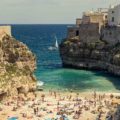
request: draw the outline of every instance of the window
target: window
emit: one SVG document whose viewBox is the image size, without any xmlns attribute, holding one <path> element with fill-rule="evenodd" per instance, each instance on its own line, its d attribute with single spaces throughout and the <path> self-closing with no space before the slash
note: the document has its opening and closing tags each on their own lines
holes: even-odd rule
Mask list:
<svg viewBox="0 0 120 120">
<path fill-rule="evenodd" d="M 112 11 L 112 15 L 114 12 L 115 11 Z"/>
<path fill-rule="evenodd" d="M 105 19 L 109 18 L 107 17 L 109 16 L 105 15 Z"/>
<path fill-rule="evenodd" d="M 76 36 L 79 36 L 79 30 L 76 31 Z"/>
<path fill-rule="evenodd" d="M 114 22 L 114 17 L 112 17 L 112 22 Z"/>
<path fill-rule="evenodd" d="M 109 35 L 112 35 L 112 32 L 110 30 Z"/>
</svg>

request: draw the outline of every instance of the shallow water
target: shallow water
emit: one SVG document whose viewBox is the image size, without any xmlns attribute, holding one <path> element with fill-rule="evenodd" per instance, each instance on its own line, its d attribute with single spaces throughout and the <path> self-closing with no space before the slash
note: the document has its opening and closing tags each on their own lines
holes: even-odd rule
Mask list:
<svg viewBox="0 0 120 120">
<path fill-rule="evenodd" d="M 55 42 L 54 35 L 56 35 L 58 39 L 59 43 L 60 43 L 63 38 L 65 38 L 67 31 L 67 26 L 69 25 L 13 25 L 12 31 L 13 35 L 14 36 L 19 40 L 20 40 L 26 44 L 27 44 L 30 49 L 36 54 L 37 58 L 37 69 L 35 72 L 35 74 L 38 80 L 40 80 L 44 82 L 44 87 L 46 90 L 51 89 L 59 89 L 64 91 L 66 90 L 70 90 L 72 89 L 78 91 L 91 91 L 95 90 L 102 91 L 108 91 L 119 92 L 120 88 L 120 78 L 111 75 L 100 71 L 88 71 L 82 70 L 66 69 L 62 68 L 62 63 L 59 55 L 59 51 L 50 51 L 49 52 L 48 47 L 53 46 Z"/>
<path fill-rule="evenodd" d="M 18 118 L 16 117 L 12 117 L 12 118 L 7 119 L 9 120 L 18 120 Z"/>
</svg>

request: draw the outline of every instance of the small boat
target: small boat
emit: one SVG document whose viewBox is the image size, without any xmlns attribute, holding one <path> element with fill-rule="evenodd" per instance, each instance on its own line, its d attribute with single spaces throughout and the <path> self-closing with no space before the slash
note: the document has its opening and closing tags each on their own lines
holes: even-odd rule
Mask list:
<svg viewBox="0 0 120 120">
<path fill-rule="evenodd" d="M 55 35 L 55 39 L 56 41 L 54 46 L 50 46 L 48 49 L 52 51 L 54 50 L 58 50 L 59 47 L 57 37 Z"/>
<path fill-rule="evenodd" d="M 39 81 L 37 83 L 37 90 L 39 91 L 43 91 L 43 87 L 44 83 L 45 82 Z"/>
<path fill-rule="evenodd" d="M 40 81 L 38 81 L 37 84 L 38 88 L 39 87 L 44 85 L 44 82 Z"/>
<path fill-rule="evenodd" d="M 43 88 L 39 87 L 37 87 L 37 91 L 43 91 Z"/>
</svg>

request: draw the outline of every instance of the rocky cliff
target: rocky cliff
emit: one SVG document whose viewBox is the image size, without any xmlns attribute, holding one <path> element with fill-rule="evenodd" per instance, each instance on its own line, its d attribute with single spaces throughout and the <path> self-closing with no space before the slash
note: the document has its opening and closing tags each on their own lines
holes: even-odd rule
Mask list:
<svg viewBox="0 0 120 120">
<path fill-rule="evenodd" d="M 16 39 L 6 34 L 5 36 L 0 39 L 0 100 L 4 98 L 6 96 L 11 96 L 16 95 L 19 93 L 26 93 L 30 91 L 35 90 L 36 86 L 36 80 L 33 74 L 34 71 L 36 67 L 36 60 L 35 56 L 28 48 L 28 47 L 21 42 L 16 40 Z"/>
<path fill-rule="evenodd" d="M 94 42 L 81 42 L 79 39 L 75 38 L 73 39 L 66 39 L 61 43 L 60 48 L 60 54 L 63 62 L 63 66 L 66 67 L 80 68 L 89 69 L 96 69 L 105 70 L 116 75 L 120 75 L 120 45 L 119 43 L 113 46 L 109 46 L 109 44 L 104 41 L 98 40 L 94 40 Z"/>
</svg>

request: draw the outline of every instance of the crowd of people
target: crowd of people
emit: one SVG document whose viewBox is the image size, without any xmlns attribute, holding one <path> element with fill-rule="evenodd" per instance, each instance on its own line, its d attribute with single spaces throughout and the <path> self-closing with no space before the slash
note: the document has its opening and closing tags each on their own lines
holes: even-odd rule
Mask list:
<svg viewBox="0 0 120 120">
<path fill-rule="evenodd" d="M 0 120 L 6 120 L 10 118 L 11 117 L 15 117 L 19 120 L 75 120 L 73 119 L 80 120 L 113 120 L 115 111 L 120 103 L 119 94 L 115 95 L 111 94 L 98 93 L 95 91 L 91 93 L 80 93 L 70 92 L 62 93 L 58 91 L 54 91 L 50 90 L 49 92 L 40 92 L 30 93 L 26 96 L 23 95 L 25 94 L 21 94 L 17 97 L 13 97 L 6 102 L 6 101 L 1 102 L 0 107 Z"/>
</svg>

